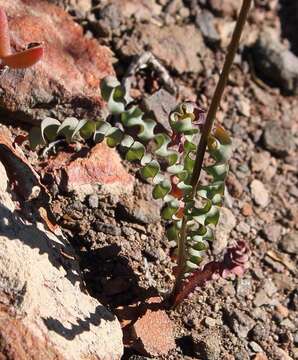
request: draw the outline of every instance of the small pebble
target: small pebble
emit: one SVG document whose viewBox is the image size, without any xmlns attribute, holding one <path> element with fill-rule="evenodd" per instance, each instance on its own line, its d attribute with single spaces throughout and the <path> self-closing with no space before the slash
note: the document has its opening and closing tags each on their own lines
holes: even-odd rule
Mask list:
<svg viewBox="0 0 298 360">
<path fill-rule="evenodd" d="M 99 202 L 99 200 L 97 194 L 91 194 L 88 198 L 88 205 L 91 209 L 95 209 L 98 208 Z"/>
<path fill-rule="evenodd" d="M 249 345 L 254 352 L 259 353 L 263 352 L 263 350 L 261 346 L 257 343 L 253 341 L 252 340 L 249 344 Z"/>
<path fill-rule="evenodd" d="M 216 320 L 210 317 L 206 317 L 205 320 L 205 324 L 209 327 L 213 327 L 217 325 L 217 324 Z"/>
</svg>

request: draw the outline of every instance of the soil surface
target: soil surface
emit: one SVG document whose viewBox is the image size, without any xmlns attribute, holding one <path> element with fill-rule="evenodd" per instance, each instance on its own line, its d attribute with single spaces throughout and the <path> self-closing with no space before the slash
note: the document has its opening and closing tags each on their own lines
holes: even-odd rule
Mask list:
<svg viewBox="0 0 298 360">
<path fill-rule="evenodd" d="M 291 13 L 292 1 L 256 0 L 255 8 L 251 13 L 242 45 L 238 53 L 217 119 L 232 135 L 235 149 L 231 160 L 223 220 L 218 231 L 227 232 L 227 236 L 218 236 L 210 257 L 220 257 L 225 247 L 234 241 L 243 239 L 248 243 L 252 252 L 249 268 L 241 279 L 214 281 L 199 289 L 175 310 L 168 312 L 175 325 L 176 349 L 166 356 L 155 359 L 206 359 L 210 360 L 283 359 L 298 359 L 298 292 L 297 288 L 298 236 L 298 156 L 298 98 L 257 77 L 251 47 L 263 28 L 270 28 L 285 37 L 281 41 L 297 54 L 297 36 L 293 31 L 294 17 Z M 137 99 L 145 93 L 151 106 L 158 115 L 162 126 L 166 127 L 158 106 L 161 101 L 169 102 L 197 98 L 200 105 L 208 108 L 222 64 L 239 1 L 227 0 L 227 9 L 218 1 L 193 1 L 171 0 L 133 1 L 93 0 L 91 10 L 84 14 L 76 10 L 75 4 L 67 4 L 67 8 L 78 23 L 82 25 L 87 35 L 110 47 L 114 54 L 117 76 L 121 80 L 135 56 L 150 50 L 165 66 L 171 79 L 179 91 L 176 97 L 168 92 L 152 99 L 153 93 L 170 85 L 162 80 L 157 70 L 150 67 L 133 75 L 131 94 Z M 151 199 L 151 185 L 143 183 L 137 176 L 133 195 L 129 197 L 98 191 L 82 200 L 53 186 L 48 186 L 53 196 L 52 211 L 77 253 L 88 291 L 110 309 L 129 304 L 151 293 L 166 294 L 173 285 L 171 253 L 174 246 L 164 235 L 165 223 L 161 221 L 159 214 L 161 204 Z M 123 359 L 146 359 L 127 347 Z M 39 163 L 36 155 L 24 148 L 34 165 Z M 124 163 L 131 175 L 136 173 L 135 166 Z M 14 127 L 14 135 L 25 132 Z M 169 45 L 169 33 L 174 39 Z M 187 29 L 185 36 L 180 28 Z M 202 29 L 204 21 L 208 30 Z"/>
</svg>

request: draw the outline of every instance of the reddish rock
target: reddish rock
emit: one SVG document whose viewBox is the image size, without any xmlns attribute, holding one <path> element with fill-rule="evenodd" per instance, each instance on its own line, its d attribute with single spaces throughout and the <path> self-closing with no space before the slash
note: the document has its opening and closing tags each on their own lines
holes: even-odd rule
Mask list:
<svg viewBox="0 0 298 360">
<path fill-rule="evenodd" d="M 241 210 L 243 215 L 246 217 L 249 217 L 253 215 L 253 208 L 251 204 L 246 202 L 247 203 L 244 203 Z"/>
<path fill-rule="evenodd" d="M 164 310 L 161 310 L 159 306 L 160 298 L 151 298 L 148 302 L 149 305 L 143 315 L 134 323 L 132 331 L 135 341 L 133 346 L 136 350 L 145 355 L 154 356 L 166 355 L 171 349 L 175 348 L 175 344 L 173 332 L 173 325 L 171 321 Z M 150 304 L 158 306 L 150 308 Z"/>
<path fill-rule="evenodd" d="M 6 12 L 8 17 L 13 51 L 20 51 L 31 42 L 43 42 L 45 47 L 45 54 L 43 60 L 30 69 L 22 70 L 8 70 L 0 79 L 1 101 L 0 106 L 5 113 L 18 115 L 19 119 L 25 121 L 36 122 L 51 112 L 52 116 L 61 116 L 73 114 L 81 115 L 86 114 L 93 115 L 98 113 L 103 102 L 100 96 L 98 88 L 101 79 L 107 75 L 113 73 L 110 50 L 104 46 L 100 46 L 96 40 L 85 38 L 81 27 L 73 21 L 71 17 L 62 9 L 43 0 L 0 0 L 0 5 Z"/>
<path fill-rule="evenodd" d="M 224 16 L 234 16 L 236 15 L 237 11 L 240 7 L 240 2 L 237 0 L 208 0 L 209 5 L 214 12 L 219 15 Z"/>
<path fill-rule="evenodd" d="M 62 355 L 58 354 L 56 350 L 51 346 L 50 342 L 44 342 L 33 335 L 23 324 L 20 319 L 13 317 L 4 306 L 1 306 L 0 313 L 0 359 L 13 360 L 37 360 L 41 359 L 46 360 L 61 360 L 65 359 Z"/>
<path fill-rule="evenodd" d="M 261 353 L 257 353 L 253 359 L 254 360 L 268 360 L 267 356 L 265 355 L 267 354 Z"/>
<path fill-rule="evenodd" d="M 135 350 L 144 355 L 152 357 L 157 356 L 166 355 L 171 349 L 175 348 L 175 342 L 174 337 L 173 324 L 164 309 L 164 305 L 160 297 L 151 297 L 144 302 L 140 302 L 129 305 L 118 307 L 114 311 L 121 324 L 123 332 L 125 346 L 134 348 Z"/>
<path fill-rule="evenodd" d="M 236 198 L 240 198 L 243 193 L 243 187 L 239 180 L 237 178 L 233 173 L 230 173 L 228 176 L 226 184 L 231 195 Z"/>
<path fill-rule="evenodd" d="M 132 176 L 128 174 L 122 165 L 120 158 L 116 151 L 110 148 L 103 142 L 94 146 L 87 154 L 88 149 L 84 148 L 78 153 L 74 153 L 71 147 L 69 152 L 61 151 L 55 158 L 51 158 L 44 170 L 45 172 L 53 175 L 57 183 L 67 191 L 71 191 L 84 192 L 84 186 L 92 186 L 97 185 L 109 187 L 112 186 L 114 191 L 121 192 L 128 192 L 133 189 L 134 180 Z M 87 188 L 85 192 L 89 192 Z"/>
</svg>

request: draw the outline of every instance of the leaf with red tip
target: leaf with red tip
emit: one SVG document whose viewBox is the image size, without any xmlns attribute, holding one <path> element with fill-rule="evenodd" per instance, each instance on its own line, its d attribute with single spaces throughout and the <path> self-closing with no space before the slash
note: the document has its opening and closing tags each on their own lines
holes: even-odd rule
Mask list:
<svg viewBox="0 0 298 360">
<path fill-rule="evenodd" d="M 17 53 L 9 56 L 3 57 L 3 64 L 13 69 L 21 69 L 26 68 L 32 66 L 38 62 L 43 56 L 44 52 L 44 48 L 41 46 L 36 46 L 38 47 L 31 48 L 22 52 Z"/>
<path fill-rule="evenodd" d="M 7 17 L 5 12 L 1 7 L 0 9 L 0 58 L 4 57 L 5 56 L 9 56 L 11 53 L 10 38 L 9 33 L 8 22 Z"/>
</svg>

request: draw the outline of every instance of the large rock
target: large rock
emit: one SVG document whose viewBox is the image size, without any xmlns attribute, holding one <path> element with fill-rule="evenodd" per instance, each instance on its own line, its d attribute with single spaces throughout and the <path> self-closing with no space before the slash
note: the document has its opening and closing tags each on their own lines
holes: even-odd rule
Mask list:
<svg viewBox="0 0 298 360">
<path fill-rule="evenodd" d="M 116 317 L 106 310 L 96 299 L 89 296 L 84 291 L 78 263 L 73 250 L 61 234 L 57 236 L 45 229 L 44 225 L 36 220 L 29 222 L 19 209 L 23 209 L 25 205 L 12 201 L 18 196 L 12 190 L 10 179 L 12 174 L 6 162 L 0 162 L 0 315 L 0 358 L 15 360 L 63 359 L 68 360 L 104 360 L 120 359 L 123 351 L 122 338 L 122 332 Z M 26 182 L 26 178 L 22 177 L 22 182 Z"/>
<path fill-rule="evenodd" d="M 256 69 L 260 77 L 271 84 L 280 87 L 286 94 L 298 94 L 298 58 L 282 44 L 274 32 L 268 29 L 262 32 L 253 48 L 253 55 Z"/>
<path fill-rule="evenodd" d="M 0 330 L 1 348 L 0 353 L 1 359 L 14 360 L 37 360 L 41 359 L 46 360 L 62 360 L 65 358 L 55 350 L 50 342 L 41 340 L 39 339 L 29 332 L 27 327 L 23 325 L 22 320 L 17 318 L 10 314 L 9 307 L 4 305 L 2 305 L 0 309 Z M 4 355 L 5 353 L 5 357 L 1 357 Z"/>
<path fill-rule="evenodd" d="M 8 16 L 11 33 L 12 46 L 16 50 L 20 50 L 32 42 L 43 42 L 45 46 L 45 55 L 42 61 L 31 68 L 24 70 L 10 70 L 0 77 L 0 112 L 7 114 L 14 113 L 14 120 L 17 115 L 20 120 L 34 122 L 38 121 L 48 115 L 59 117 L 73 114 L 82 115 L 87 114 L 91 116 L 98 114 L 103 103 L 98 88 L 101 79 L 109 74 L 113 74 L 110 49 L 102 46 L 95 40 L 85 38 L 81 27 L 73 21 L 71 17 L 61 8 L 42 0 L 13 0 L 0 0 L 0 6 L 4 8 Z"/>
<path fill-rule="evenodd" d="M 206 49 L 204 43 L 203 38 L 199 30 L 192 25 L 187 25 L 183 27 L 175 25 L 166 26 L 162 28 L 153 24 L 140 24 L 136 26 L 132 35 L 126 36 L 117 44 L 122 55 L 127 56 L 132 56 L 139 55 L 146 48 L 150 49 L 154 55 L 162 61 L 169 67 L 180 73 L 189 72 L 200 72 L 202 69 L 201 59 L 204 54 Z"/>
</svg>

